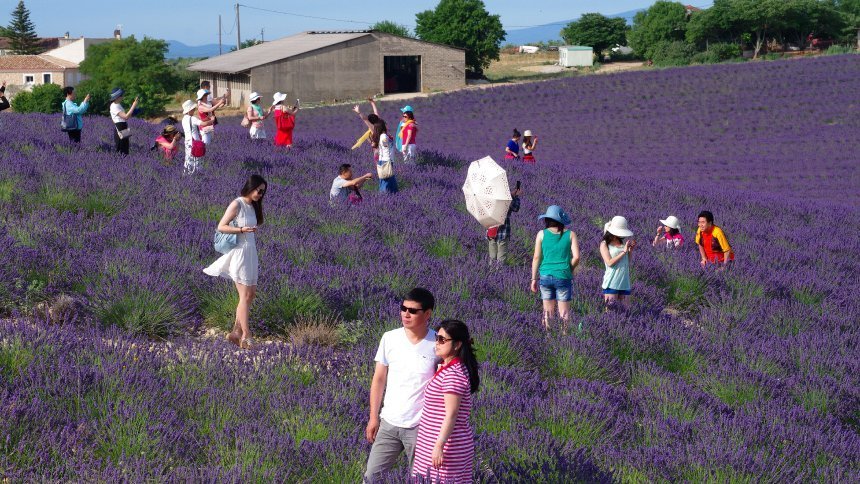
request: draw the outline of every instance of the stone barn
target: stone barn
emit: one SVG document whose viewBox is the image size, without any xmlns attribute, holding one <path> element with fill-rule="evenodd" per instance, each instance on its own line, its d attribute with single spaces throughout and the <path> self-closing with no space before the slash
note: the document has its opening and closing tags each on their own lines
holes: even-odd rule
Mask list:
<svg viewBox="0 0 860 484">
<path fill-rule="evenodd" d="M 361 99 L 378 94 L 407 93 L 441 91 L 465 87 L 465 51 L 459 48 L 373 31 L 308 31 L 190 64 L 189 69 L 200 73 L 200 80 L 209 80 L 212 84 L 213 95 L 219 96 L 229 87 L 231 91 L 230 102 L 232 106 L 246 105 L 248 96 L 253 91 L 259 92 L 264 98 L 263 104 L 270 104 L 274 93 L 279 91 L 287 94 L 289 104 L 298 98 L 305 102 L 316 102 Z"/>
</svg>

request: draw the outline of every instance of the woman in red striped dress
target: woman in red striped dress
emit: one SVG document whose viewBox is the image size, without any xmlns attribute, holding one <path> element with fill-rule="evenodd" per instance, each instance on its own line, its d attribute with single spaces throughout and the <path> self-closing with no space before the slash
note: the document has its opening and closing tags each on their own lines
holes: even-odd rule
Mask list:
<svg viewBox="0 0 860 484">
<path fill-rule="evenodd" d="M 412 473 L 416 480 L 423 482 L 456 483 L 472 482 L 474 463 L 474 435 L 469 423 L 472 400 L 471 395 L 479 388 L 478 364 L 474 354 L 467 326 L 459 320 L 444 320 L 437 329 L 435 354 L 444 361 L 426 388 L 424 405 L 417 435 Z"/>
</svg>

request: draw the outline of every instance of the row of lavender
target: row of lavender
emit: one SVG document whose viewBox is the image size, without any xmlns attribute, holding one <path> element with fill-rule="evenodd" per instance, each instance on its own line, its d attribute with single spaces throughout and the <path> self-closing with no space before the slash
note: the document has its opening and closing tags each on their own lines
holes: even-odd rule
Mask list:
<svg viewBox="0 0 860 484">
<path fill-rule="evenodd" d="M 297 133 L 302 140 L 289 156 L 247 139 L 243 130 L 223 121 L 206 170 L 198 178 L 180 177 L 181 167 L 161 165 L 144 145 L 157 128 L 139 122 L 130 158 L 110 154 L 110 124 L 88 119 L 82 151 L 70 151 L 50 116 L 3 116 L 22 133 L 0 153 L 0 197 L 4 254 L 0 291 L 5 311 L 21 310 L 66 293 L 76 300 L 62 317 L 67 323 L 9 321 L 0 328 L 0 474 L 23 478 L 86 479 L 222 479 L 356 480 L 368 449 L 362 439 L 372 355 L 381 332 L 396 326 L 398 295 L 415 283 L 431 288 L 441 301 L 436 317 L 460 317 L 472 326 L 485 370 L 474 413 L 481 479 L 754 480 L 857 480 L 860 455 L 856 304 L 857 241 L 839 234 L 858 233 L 855 207 L 799 202 L 793 193 L 747 193 L 744 184 L 716 174 L 703 182 L 663 179 L 662 157 L 649 152 L 634 161 L 619 156 L 619 177 L 597 171 L 601 158 L 579 155 L 599 147 L 559 136 L 565 125 L 547 123 L 537 167 L 511 167 L 511 179 L 522 179 L 526 189 L 521 212 L 515 215 L 511 263 L 492 272 L 486 266 L 480 229 L 465 212 L 459 188 L 477 136 L 487 136 L 487 152 L 507 130 L 505 119 L 468 120 L 467 100 L 489 113 L 522 102 L 536 123 L 558 109 L 595 111 L 589 121 L 596 124 L 615 103 L 588 78 L 432 98 L 417 106 L 423 146 L 444 153 L 423 152 L 422 165 L 400 167 L 401 194 L 377 197 L 369 186 L 361 207 L 329 207 L 326 190 L 338 164 L 346 162 L 369 168 L 365 151 L 349 152 L 342 145 L 360 131 L 345 107 L 302 112 Z M 329 312 L 343 316 L 345 349 L 297 348 L 275 343 L 260 352 L 238 352 L 222 342 L 191 338 L 203 326 L 232 322 L 229 285 L 203 276 L 200 269 L 214 257 L 210 240 L 218 216 L 248 173 L 258 171 L 269 179 L 265 225 L 258 236 L 261 262 L 260 297 L 251 315 L 258 330 L 284 334 L 299 312 Z M 659 219 L 672 212 L 687 222 L 686 236 L 700 208 L 714 210 L 738 252 L 738 266 L 728 273 L 702 273 L 693 246 L 671 253 L 641 245 L 634 258 L 634 303 L 630 314 L 601 313 L 599 287 L 603 267 L 596 250 L 603 222 L 614 214 L 625 214 L 642 242 L 649 240 Z M 585 255 L 576 279 L 575 309 L 584 331 L 567 336 L 539 330 L 539 301 L 525 289 L 536 215 L 553 201 L 570 211 Z M 727 75 L 734 66 L 609 77 L 601 81 L 617 95 L 646 96 L 676 106 L 684 92 L 697 92 L 701 106 L 717 111 L 721 93 L 741 91 L 755 74 L 759 87 L 775 91 L 790 81 L 856 69 L 853 59 L 759 65 Z M 729 170 L 738 179 L 778 165 L 781 173 L 843 172 L 840 178 L 805 187 L 804 193 L 851 195 L 841 184 L 856 178 L 856 168 L 834 157 L 814 170 L 788 150 L 776 162 L 760 158 L 761 169 L 735 160 Z M 714 147 L 693 136 L 680 148 L 668 134 L 692 129 L 688 119 L 665 117 L 637 128 L 673 154 Z M 846 107 L 820 92 L 809 119 L 837 119 Z M 805 139 L 806 154 L 853 141 L 834 131 Z M 745 123 L 750 112 L 723 110 L 729 127 Z M 171 342 L 153 342 L 132 334 L 144 327 Z M 675 159 L 678 177 L 696 170 L 682 155 Z M 773 118 L 779 137 L 792 132 L 782 114 Z M 589 130 L 610 132 L 614 125 L 606 119 Z M 568 133 L 582 128 L 580 119 L 566 118 Z M 758 101 L 771 112 L 784 112 L 781 104 Z M 556 97 L 533 103 L 527 98 L 545 92 Z M 626 141 L 615 138 L 609 152 L 621 151 Z M 774 176 L 787 192 L 799 185 Z M 683 79 L 685 90 L 678 95 L 672 79 Z M 751 144 L 753 154 L 771 149 Z"/>
</svg>

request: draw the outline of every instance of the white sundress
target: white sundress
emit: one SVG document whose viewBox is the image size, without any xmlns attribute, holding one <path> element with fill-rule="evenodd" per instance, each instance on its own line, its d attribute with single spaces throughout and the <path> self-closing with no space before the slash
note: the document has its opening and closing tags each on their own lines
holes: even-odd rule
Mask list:
<svg viewBox="0 0 860 484">
<path fill-rule="evenodd" d="M 246 286 L 256 286 L 258 279 L 258 257 L 255 240 L 255 234 L 252 232 L 237 234 L 237 245 L 231 250 L 219 258 L 209 266 L 203 270 L 208 276 L 227 278 Z M 239 204 L 239 210 L 235 220 L 237 227 L 257 226 L 256 214 L 252 206 L 248 204 L 240 197 L 236 199 Z"/>
</svg>

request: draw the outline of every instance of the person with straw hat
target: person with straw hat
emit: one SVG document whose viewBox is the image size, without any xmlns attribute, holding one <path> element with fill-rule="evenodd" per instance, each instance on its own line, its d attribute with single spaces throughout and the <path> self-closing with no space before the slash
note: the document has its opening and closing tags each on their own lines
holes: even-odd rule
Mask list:
<svg viewBox="0 0 860 484">
<path fill-rule="evenodd" d="M 683 236 L 680 232 L 680 222 L 677 217 L 670 215 L 665 219 L 661 219 L 657 231 L 657 233 L 651 245 L 656 247 L 661 240 L 665 241 L 666 247 L 672 249 L 677 248 L 682 246 L 685 240 Z"/>
<path fill-rule="evenodd" d="M 550 322 L 556 311 L 563 324 L 562 330 L 565 334 L 570 321 L 570 309 L 572 297 L 572 279 L 573 271 L 580 261 L 580 253 L 576 234 L 571 230 L 565 230 L 565 226 L 571 224 L 571 219 L 559 205 L 552 205 L 547 208 L 546 213 L 537 218 L 545 222 L 545 229 L 537 233 L 531 271 L 530 289 L 534 294 L 540 290 L 543 308 L 543 325 L 545 330 L 549 330 Z"/>
<path fill-rule="evenodd" d="M 122 105 L 121 102 L 125 94 L 124 90 L 120 88 L 115 88 L 110 95 L 110 106 L 109 111 L 111 119 L 115 125 L 114 136 L 115 144 L 115 148 L 117 152 L 127 155 L 129 154 L 130 140 L 131 133 L 129 129 L 127 121 L 132 117 L 139 102 L 139 97 L 135 98 L 130 108 L 126 111 Z"/>
<path fill-rule="evenodd" d="M 273 106 L 276 129 L 274 144 L 277 146 L 283 146 L 289 150 L 293 143 L 293 132 L 295 125 L 296 115 L 299 109 L 299 101 L 297 98 L 295 106 L 285 106 L 283 103 L 287 97 L 286 93 L 276 92 L 273 97 Z"/>
<path fill-rule="evenodd" d="M 165 162 L 169 164 L 174 160 L 179 148 L 179 143 L 182 138 L 182 133 L 172 124 L 165 126 L 160 136 L 156 138 L 155 142 L 152 149 L 158 149 L 163 157 Z"/>
<path fill-rule="evenodd" d="M 599 246 L 600 253 L 605 265 L 605 271 L 602 286 L 606 308 L 610 309 L 618 302 L 625 306 L 629 304 L 628 298 L 631 293 L 630 268 L 630 256 L 637 243 L 632 239 L 633 233 L 629 228 L 627 220 L 622 216 L 615 216 L 604 227 L 604 234 Z"/>
<path fill-rule="evenodd" d="M 215 123 L 212 117 L 204 121 L 193 114 L 197 108 L 197 102 L 190 100 L 186 100 L 182 106 L 184 116 L 182 122 L 185 140 L 185 151 L 184 174 L 194 174 L 200 167 L 202 163 L 202 156 L 194 156 L 192 155 L 194 141 L 203 141 L 203 136 L 200 129 Z"/>
<path fill-rule="evenodd" d="M 261 104 L 261 95 L 256 92 L 252 92 L 249 97 L 250 103 L 245 115 L 250 124 L 250 128 L 249 132 L 251 139 L 267 139 L 267 134 L 264 125 L 264 121 L 272 112 L 274 105 L 270 106 L 268 110 L 264 110 Z"/>
</svg>

